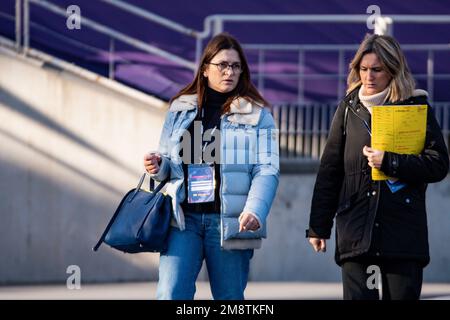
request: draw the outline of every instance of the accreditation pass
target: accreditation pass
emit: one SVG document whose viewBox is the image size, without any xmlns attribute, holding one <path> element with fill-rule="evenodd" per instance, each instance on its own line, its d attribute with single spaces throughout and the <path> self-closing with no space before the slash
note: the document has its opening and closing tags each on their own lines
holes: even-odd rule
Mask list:
<svg viewBox="0 0 450 320">
<path fill-rule="evenodd" d="M 214 176 L 214 165 L 206 164 L 189 164 L 188 167 L 188 203 L 201 203 L 210 202 L 214 201 L 214 183 L 215 185 Z"/>
</svg>

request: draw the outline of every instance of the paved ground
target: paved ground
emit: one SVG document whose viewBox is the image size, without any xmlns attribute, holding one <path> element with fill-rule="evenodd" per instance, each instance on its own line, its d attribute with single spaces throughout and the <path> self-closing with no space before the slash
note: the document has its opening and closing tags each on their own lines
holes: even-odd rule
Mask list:
<svg viewBox="0 0 450 320">
<path fill-rule="evenodd" d="M 79 299 L 88 300 L 153 300 L 156 296 L 156 282 L 139 282 L 134 283 L 92 284 L 81 284 L 81 289 L 77 289 L 69 290 L 65 285 L 43 285 L 21 286 L 0 286 L 0 300 L 75 300 Z M 251 300 L 300 300 L 323 299 L 333 300 L 342 298 L 342 287 L 340 283 L 285 282 L 249 282 L 246 292 L 246 299 Z M 427 299 L 450 300 L 450 283 L 443 284 L 433 283 L 426 283 L 423 287 L 421 299 Z M 212 299 L 208 282 L 199 282 L 197 285 L 197 291 L 195 299 L 202 300 L 208 300 Z"/>
</svg>

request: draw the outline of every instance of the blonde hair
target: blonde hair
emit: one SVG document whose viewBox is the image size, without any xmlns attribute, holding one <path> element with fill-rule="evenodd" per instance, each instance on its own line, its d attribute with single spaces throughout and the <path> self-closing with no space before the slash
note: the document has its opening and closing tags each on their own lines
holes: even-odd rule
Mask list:
<svg viewBox="0 0 450 320">
<path fill-rule="evenodd" d="M 349 74 L 347 80 L 347 94 L 362 84 L 360 76 L 360 64 L 363 56 L 369 53 L 376 54 L 383 68 L 392 78 L 388 86 L 388 92 L 387 101 L 394 102 L 404 100 L 412 96 L 415 86 L 415 81 L 411 73 L 404 55 L 397 40 L 390 36 L 372 34 L 374 35 L 367 35 L 359 47 L 354 57 L 349 66 Z"/>
</svg>

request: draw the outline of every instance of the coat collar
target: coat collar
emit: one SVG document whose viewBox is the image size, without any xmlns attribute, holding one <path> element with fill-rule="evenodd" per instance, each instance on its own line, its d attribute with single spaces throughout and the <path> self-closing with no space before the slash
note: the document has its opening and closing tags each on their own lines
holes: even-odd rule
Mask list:
<svg viewBox="0 0 450 320">
<path fill-rule="evenodd" d="M 252 125 L 254 126 L 258 124 L 261 112 L 263 107 L 253 102 L 253 103 L 243 98 L 239 97 L 232 101 L 230 106 L 230 110 L 228 114 L 228 121 L 240 124 Z M 175 112 L 196 109 L 198 104 L 197 101 L 197 97 L 196 93 L 191 95 L 185 95 L 181 96 L 172 102 L 169 108 L 169 112 Z"/>
<path fill-rule="evenodd" d="M 360 88 L 360 86 L 359 86 L 347 94 L 344 98 L 345 102 L 352 106 L 355 106 L 359 101 L 358 93 Z M 402 104 L 412 98 L 417 98 L 421 97 L 426 99 L 428 97 L 428 93 L 426 90 L 420 89 L 415 89 L 412 96 L 404 101 L 402 101 L 394 103 L 395 104 Z"/>
<path fill-rule="evenodd" d="M 416 97 L 423 96 L 428 97 L 428 92 L 426 90 L 420 89 L 415 89 L 413 92 L 413 96 Z"/>
</svg>

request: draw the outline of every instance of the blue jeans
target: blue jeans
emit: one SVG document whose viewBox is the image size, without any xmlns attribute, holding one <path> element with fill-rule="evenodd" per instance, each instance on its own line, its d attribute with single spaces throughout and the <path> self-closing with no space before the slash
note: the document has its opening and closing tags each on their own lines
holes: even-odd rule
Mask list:
<svg viewBox="0 0 450 320">
<path fill-rule="evenodd" d="M 167 250 L 160 253 L 159 276 L 157 299 L 188 300 L 193 299 L 196 290 L 195 283 L 205 258 L 213 299 L 223 300 L 227 299 L 240 300 L 244 299 L 244 291 L 247 284 L 249 269 L 249 262 L 253 255 L 253 250 L 223 250 L 220 245 L 220 215 L 215 213 L 185 213 L 185 219 L 186 229 L 182 231 L 175 227 L 171 227 Z"/>
</svg>

